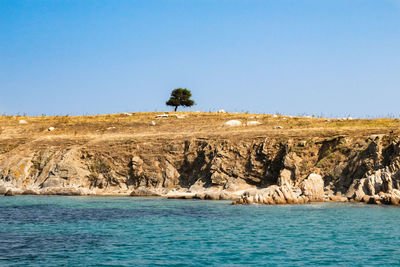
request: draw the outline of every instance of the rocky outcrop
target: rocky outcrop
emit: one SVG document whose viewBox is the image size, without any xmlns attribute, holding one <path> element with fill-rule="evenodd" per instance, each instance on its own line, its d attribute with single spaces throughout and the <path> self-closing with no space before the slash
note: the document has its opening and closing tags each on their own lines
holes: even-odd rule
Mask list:
<svg viewBox="0 0 400 267">
<path fill-rule="evenodd" d="M 325 197 L 322 176 L 314 174 L 310 174 L 306 179 L 302 181 L 298 187 L 293 187 L 287 183 L 281 186 L 275 185 L 262 189 L 258 189 L 252 190 L 245 192 L 242 196 L 238 201 L 234 202 L 234 204 L 250 204 L 254 203 L 271 205 L 276 204 L 302 204 L 310 202 L 323 201 Z"/>
<path fill-rule="evenodd" d="M 400 185 L 400 144 L 397 137 L 390 135 L 377 135 L 363 138 L 352 138 L 341 136 L 330 138 L 310 138 L 306 140 L 293 138 L 266 138 L 261 136 L 249 139 L 233 138 L 194 138 L 186 140 L 168 139 L 156 139 L 141 141 L 131 139 L 99 142 L 85 142 L 68 145 L 68 141 L 54 143 L 44 140 L 34 144 L 25 144 L 0 155 L 0 194 L 7 194 L 94 195 L 112 195 L 157 196 L 175 198 L 194 198 L 216 200 L 233 200 L 235 204 L 297 204 L 321 201 L 354 201 L 381 204 L 398 204 Z"/>
<path fill-rule="evenodd" d="M 324 190 L 324 182 L 321 176 L 316 174 L 312 173 L 303 181 L 299 184 L 299 188 L 301 189 L 303 195 L 309 199 L 311 201 L 323 201 L 325 197 Z"/>
<path fill-rule="evenodd" d="M 398 181 L 398 172 L 394 173 L 390 172 L 389 168 L 385 168 L 376 171 L 364 178 L 358 179 L 354 181 L 348 191 L 346 196 L 350 199 L 361 202 L 382 204 L 398 204 L 399 202 L 400 192 L 397 185 Z"/>
</svg>

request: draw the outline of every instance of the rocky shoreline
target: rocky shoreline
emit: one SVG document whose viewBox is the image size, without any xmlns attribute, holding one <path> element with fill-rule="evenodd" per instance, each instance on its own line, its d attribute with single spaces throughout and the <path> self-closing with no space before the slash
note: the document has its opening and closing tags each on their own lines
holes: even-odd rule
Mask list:
<svg viewBox="0 0 400 267">
<path fill-rule="evenodd" d="M 226 139 L 194 138 L 186 140 L 162 139 L 141 141 L 129 140 L 115 140 L 66 146 L 64 141 L 57 144 L 49 143 L 38 143 L 22 145 L 0 156 L 0 195 L 12 196 L 17 195 L 118 196 L 152 196 L 180 199 L 232 200 L 232 204 L 303 204 L 313 202 L 361 202 L 373 204 L 399 205 L 400 197 L 400 144 L 398 136 L 388 135 L 369 136 L 362 138 L 354 138 L 346 136 L 337 136 L 332 138 L 284 139 L 256 137 L 250 139 L 230 138 Z"/>
<path fill-rule="evenodd" d="M 400 190 L 394 189 L 389 186 L 391 181 L 380 179 L 375 175 L 355 184 L 352 189 L 346 196 L 341 194 L 331 195 L 325 193 L 324 190 L 322 176 L 315 174 L 310 174 L 308 178 L 304 180 L 299 187 L 294 188 L 287 184 L 281 186 L 273 185 L 268 188 L 233 191 L 210 189 L 206 189 L 195 192 L 183 189 L 177 190 L 169 190 L 163 189 L 159 190 L 142 187 L 138 188 L 131 192 L 121 192 L 97 193 L 86 188 L 68 188 L 64 187 L 60 188 L 55 187 L 43 189 L 22 189 L 4 186 L 0 186 L 0 195 L 8 196 L 23 195 L 48 195 L 71 196 L 120 196 L 143 197 L 157 197 L 171 199 L 188 199 L 211 200 L 233 200 L 232 205 L 241 205 L 254 204 L 273 205 L 296 204 L 306 204 L 314 202 L 359 202 L 369 204 L 400 205 Z M 364 192 L 363 189 L 368 188 L 373 191 Z M 376 194 L 372 194 L 375 190 L 380 191 Z M 383 176 L 387 178 L 386 172 Z"/>
</svg>

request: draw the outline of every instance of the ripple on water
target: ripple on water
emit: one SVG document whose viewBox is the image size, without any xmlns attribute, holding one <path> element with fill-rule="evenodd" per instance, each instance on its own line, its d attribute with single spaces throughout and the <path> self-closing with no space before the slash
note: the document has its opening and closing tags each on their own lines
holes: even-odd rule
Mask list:
<svg viewBox="0 0 400 267">
<path fill-rule="evenodd" d="M 264 206 L 259 205 L 241 206 L 232 206 L 229 202 L 184 200 L 173 200 L 146 198 L 123 198 L 19 196 L 10 198 L 0 197 L 0 265 L 103 265 L 152 265 L 157 264 L 188 265 L 278 265 L 294 266 L 315 265 L 380 265 L 399 264 L 400 252 L 399 246 L 400 232 L 398 225 L 400 217 L 400 209 L 392 207 L 383 207 L 355 204 L 344 204 L 320 203 L 308 205 Z"/>
</svg>

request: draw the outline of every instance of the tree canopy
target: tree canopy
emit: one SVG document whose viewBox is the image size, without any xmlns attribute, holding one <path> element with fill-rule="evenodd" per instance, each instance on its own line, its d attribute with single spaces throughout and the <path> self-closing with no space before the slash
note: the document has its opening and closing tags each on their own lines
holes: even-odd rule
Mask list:
<svg viewBox="0 0 400 267">
<path fill-rule="evenodd" d="M 170 99 L 166 102 L 166 105 L 175 107 L 174 111 L 176 111 L 179 106 L 188 107 L 192 106 L 196 103 L 194 101 L 190 99 L 192 95 L 190 90 L 189 90 L 185 88 L 177 88 L 177 89 L 172 90 Z"/>
</svg>

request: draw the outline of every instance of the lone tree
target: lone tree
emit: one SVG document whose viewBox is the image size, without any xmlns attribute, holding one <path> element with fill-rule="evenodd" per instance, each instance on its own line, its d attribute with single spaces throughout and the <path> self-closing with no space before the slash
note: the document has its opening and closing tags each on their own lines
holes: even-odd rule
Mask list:
<svg viewBox="0 0 400 267">
<path fill-rule="evenodd" d="M 195 103 L 194 101 L 189 98 L 192 96 L 191 91 L 185 88 L 177 88 L 177 89 L 172 90 L 170 99 L 166 102 L 166 105 L 175 107 L 174 111 L 177 111 L 177 108 L 180 106 L 189 107 L 194 105 Z"/>
</svg>

